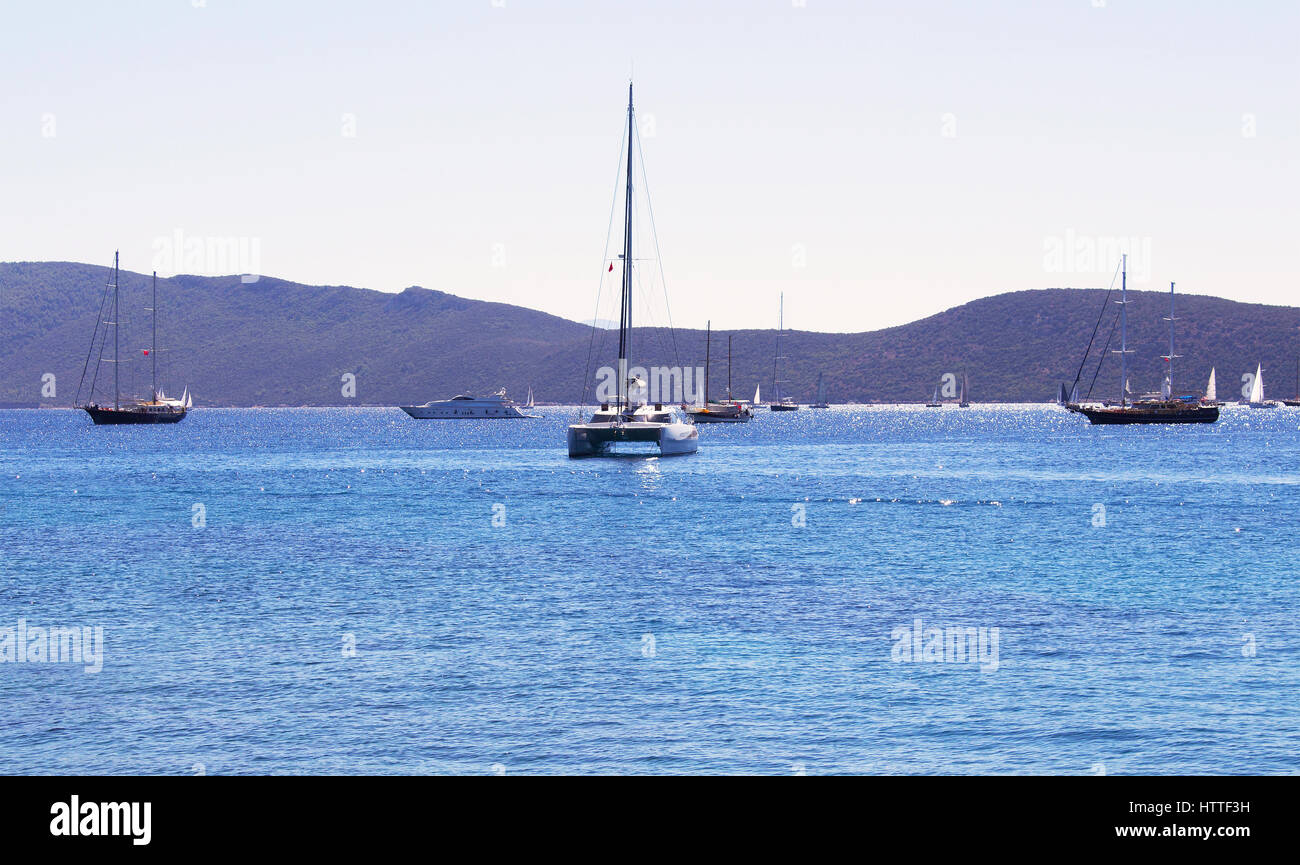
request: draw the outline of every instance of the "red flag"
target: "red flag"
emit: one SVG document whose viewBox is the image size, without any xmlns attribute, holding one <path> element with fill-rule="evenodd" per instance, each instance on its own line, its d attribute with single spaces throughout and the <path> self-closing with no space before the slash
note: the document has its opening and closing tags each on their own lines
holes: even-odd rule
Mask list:
<svg viewBox="0 0 1300 865">
<path fill-rule="evenodd" d="M 146 356 L 149 354 L 149 350 L 147 349 L 142 349 L 143 354 Z"/>
<path fill-rule="evenodd" d="M 612 272 L 613 268 L 613 266 L 612 261 L 609 266 L 608 272 Z"/>
</svg>

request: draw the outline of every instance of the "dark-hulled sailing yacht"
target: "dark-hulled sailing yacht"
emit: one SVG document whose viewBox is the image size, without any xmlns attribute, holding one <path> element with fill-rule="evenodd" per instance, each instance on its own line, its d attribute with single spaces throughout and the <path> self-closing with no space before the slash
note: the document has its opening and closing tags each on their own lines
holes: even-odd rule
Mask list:
<svg viewBox="0 0 1300 865">
<path fill-rule="evenodd" d="M 1121 289 L 1121 348 L 1118 352 L 1121 359 L 1120 404 L 1100 406 L 1078 405 L 1071 408 L 1086 416 L 1093 424 L 1144 424 L 1213 423 L 1219 418 L 1219 407 L 1203 404 L 1195 396 L 1175 397 L 1172 390 L 1172 360 L 1177 357 L 1174 352 L 1174 282 L 1170 287 L 1170 341 L 1169 354 L 1162 357 L 1166 362 L 1166 373 L 1160 396 L 1129 401 L 1127 389 L 1127 360 L 1126 327 L 1127 323 L 1126 256 L 1123 256 Z"/>
<path fill-rule="evenodd" d="M 144 351 L 151 359 L 151 395 L 149 399 L 122 400 L 120 384 L 119 325 L 120 321 L 119 282 L 119 256 L 116 252 L 111 282 L 106 285 L 75 403 L 88 414 L 96 425 L 145 424 L 164 424 L 177 423 L 185 418 L 193 403 L 187 388 L 180 399 L 168 398 L 157 385 L 157 292 L 156 271 L 153 276 L 152 335 L 150 349 Z M 113 329 L 113 405 L 95 403 L 95 392 L 102 364 L 108 362 L 105 356 L 108 327 Z M 81 397 L 92 355 L 96 356 L 96 365 L 90 378 L 87 402 L 81 403 Z M 110 312 L 111 320 L 104 320 L 105 310 Z"/>
</svg>

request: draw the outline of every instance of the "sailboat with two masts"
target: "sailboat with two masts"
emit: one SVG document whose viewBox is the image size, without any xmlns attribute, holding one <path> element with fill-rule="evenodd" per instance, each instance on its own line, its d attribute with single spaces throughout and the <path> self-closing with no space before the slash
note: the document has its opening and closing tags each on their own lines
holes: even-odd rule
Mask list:
<svg viewBox="0 0 1300 865">
<path fill-rule="evenodd" d="M 570 458 L 614 455 L 625 447 L 657 446 L 661 456 L 692 454 L 698 450 L 698 428 L 685 422 L 672 407 L 661 403 L 649 404 L 646 383 L 639 377 L 629 375 L 630 340 L 632 329 L 633 292 L 633 165 L 637 141 L 634 117 L 633 90 L 630 81 L 627 114 L 626 176 L 619 333 L 615 400 L 613 404 L 603 403 L 587 422 L 570 425 L 567 430 L 567 445 Z"/>
<path fill-rule="evenodd" d="M 192 405 L 192 398 L 186 389 L 180 399 L 168 398 L 157 384 L 157 335 L 158 313 L 156 270 L 152 279 L 152 332 L 150 349 L 141 349 L 151 360 L 151 398 L 123 400 L 120 385 L 120 322 L 119 253 L 115 252 L 111 282 L 106 285 L 99 314 L 74 404 L 86 412 L 96 425 L 153 424 L 177 423 L 185 418 Z M 109 326 L 113 331 L 113 406 L 95 402 L 95 392 L 102 364 L 108 362 L 104 356 Z M 95 355 L 96 342 L 99 346 L 95 368 L 90 380 L 87 401 L 81 402 L 81 393 L 86 381 L 91 356 Z M 108 322 L 103 319 L 104 311 L 109 311 L 112 317 Z"/>
<path fill-rule="evenodd" d="M 710 399 L 711 329 L 711 320 L 706 326 L 706 355 L 704 393 L 704 405 L 686 411 L 687 416 L 696 423 L 746 423 L 753 417 L 750 409 L 731 399 L 731 349 L 732 335 L 728 335 L 727 377 L 726 400 L 718 403 Z"/>
<path fill-rule="evenodd" d="M 1170 323 L 1169 354 L 1161 357 L 1166 361 L 1166 373 L 1160 396 L 1129 401 L 1127 358 L 1127 321 L 1126 255 L 1122 259 L 1121 306 L 1121 348 L 1118 352 L 1121 358 L 1120 405 L 1093 406 L 1079 405 L 1077 411 L 1083 414 L 1094 424 L 1142 424 L 1213 423 L 1219 419 L 1219 407 L 1203 404 L 1194 397 L 1179 398 L 1174 396 L 1172 390 L 1172 360 L 1178 357 L 1174 352 L 1174 282 L 1170 283 L 1170 313 L 1167 319 Z"/>
<path fill-rule="evenodd" d="M 795 411 L 799 409 L 799 405 L 790 397 L 782 395 L 781 382 L 779 378 L 779 361 L 784 359 L 780 354 L 780 342 L 783 329 L 783 292 L 780 296 L 780 305 L 773 366 L 773 384 L 775 395 L 775 401 L 768 406 L 771 411 Z"/>
</svg>

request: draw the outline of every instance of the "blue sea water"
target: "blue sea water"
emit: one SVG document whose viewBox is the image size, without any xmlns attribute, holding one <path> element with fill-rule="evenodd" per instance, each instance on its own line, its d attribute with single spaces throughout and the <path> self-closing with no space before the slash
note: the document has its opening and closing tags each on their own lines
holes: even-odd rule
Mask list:
<svg viewBox="0 0 1300 865">
<path fill-rule="evenodd" d="M 699 454 L 671 459 L 568 460 L 562 434 L 573 410 L 549 409 L 541 421 L 416 422 L 395 409 L 198 409 L 179 426 L 96 428 L 78 411 L 0 411 L 0 627 L 103 626 L 103 670 L 70 663 L 0 662 L 0 773 L 1066 773 L 1296 773 L 1300 767 L 1300 627 L 1297 623 L 1300 411 L 1227 408 L 1216 426 L 1099 428 L 1050 405 L 969 408 L 847 407 L 759 416 L 750 425 L 702 427 Z M 996 664 L 908 659 L 912 642 L 897 635 L 919 619 L 930 627 L 998 630 Z"/>
</svg>

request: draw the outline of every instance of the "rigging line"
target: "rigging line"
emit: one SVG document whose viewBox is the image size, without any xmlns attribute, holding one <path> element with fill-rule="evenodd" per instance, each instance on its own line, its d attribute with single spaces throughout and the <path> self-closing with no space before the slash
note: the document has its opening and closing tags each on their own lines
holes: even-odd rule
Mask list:
<svg viewBox="0 0 1300 865">
<path fill-rule="evenodd" d="M 1111 282 L 1106 294 L 1103 299 L 1102 307 L 1096 322 L 1085 353 L 1081 361 L 1073 384 L 1077 386 L 1080 380 L 1085 365 L 1096 337 L 1099 326 L 1102 320 L 1109 301 L 1109 297 L 1113 291 L 1114 282 L 1121 265 L 1117 265 L 1115 273 L 1113 273 Z"/>
<path fill-rule="evenodd" d="M 103 315 L 103 309 L 107 299 L 110 282 L 106 279 L 104 290 L 101 299 L 101 306 L 97 315 L 95 327 L 92 333 L 92 340 L 88 347 L 88 351 L 74 401 L 74 405 L 80 404 L 80 396 L 85 380 L 89 365 L 89 361 L 93 352 Z M 93 401 L 93 382 L 92 391 L 88 398 Z"/>
<path fill-rule="evenodd" d="M 1085 397 L 1090 399 L 1092 391 L 1105 359 L 1110 345 L 1113 340 L 1114 333 L 1120 317 L 1120 310 L 1116 310 L 1106 344 L 1101 352 L 1097 367 L 1089 387 L 1087 397 Z"/>
<path fill-rule="evenodd" d="M 621 135 L 620 153 L 616 169 L 616 176 L 601 269 L 601 277 L 596 298 L 596 307 L 592 321 L 588 355 L 581 373 L 582 389 L 579 413 L 585 408 L 587 391 L 590 383 L 589 378 L 591 359 L 597 331 L 602 331 L 601 346 L 603 351 L 605 341 L 604 328 L 598 327 L 600 303 L 603 294 L 607 270 L 605 265 L 608 260 L 609 245 L 612 235 L 612 226 L 620 189 L 619 178 L 623 164 L 624 152 L 627 148 L 628 136 L 624 131 Z"/>
<path fill-rule="evenodd" d="M 673 347 L 674 362 L 680 369 L 681 363 L 674 328 L 672 323 L 671 312 L 659 243 L 648 181 L 645 168 L 645 160 L 643 154 L 641 162 L 643 180 L 652 236 L 655 248 L 655 255 L 659 265 L 661 285 L 663 289 L 669 332 Z M 643 152 L 640 141 L 639 128 L 634 130 L 637 141 L 637 148 Z"/>
</svg>

